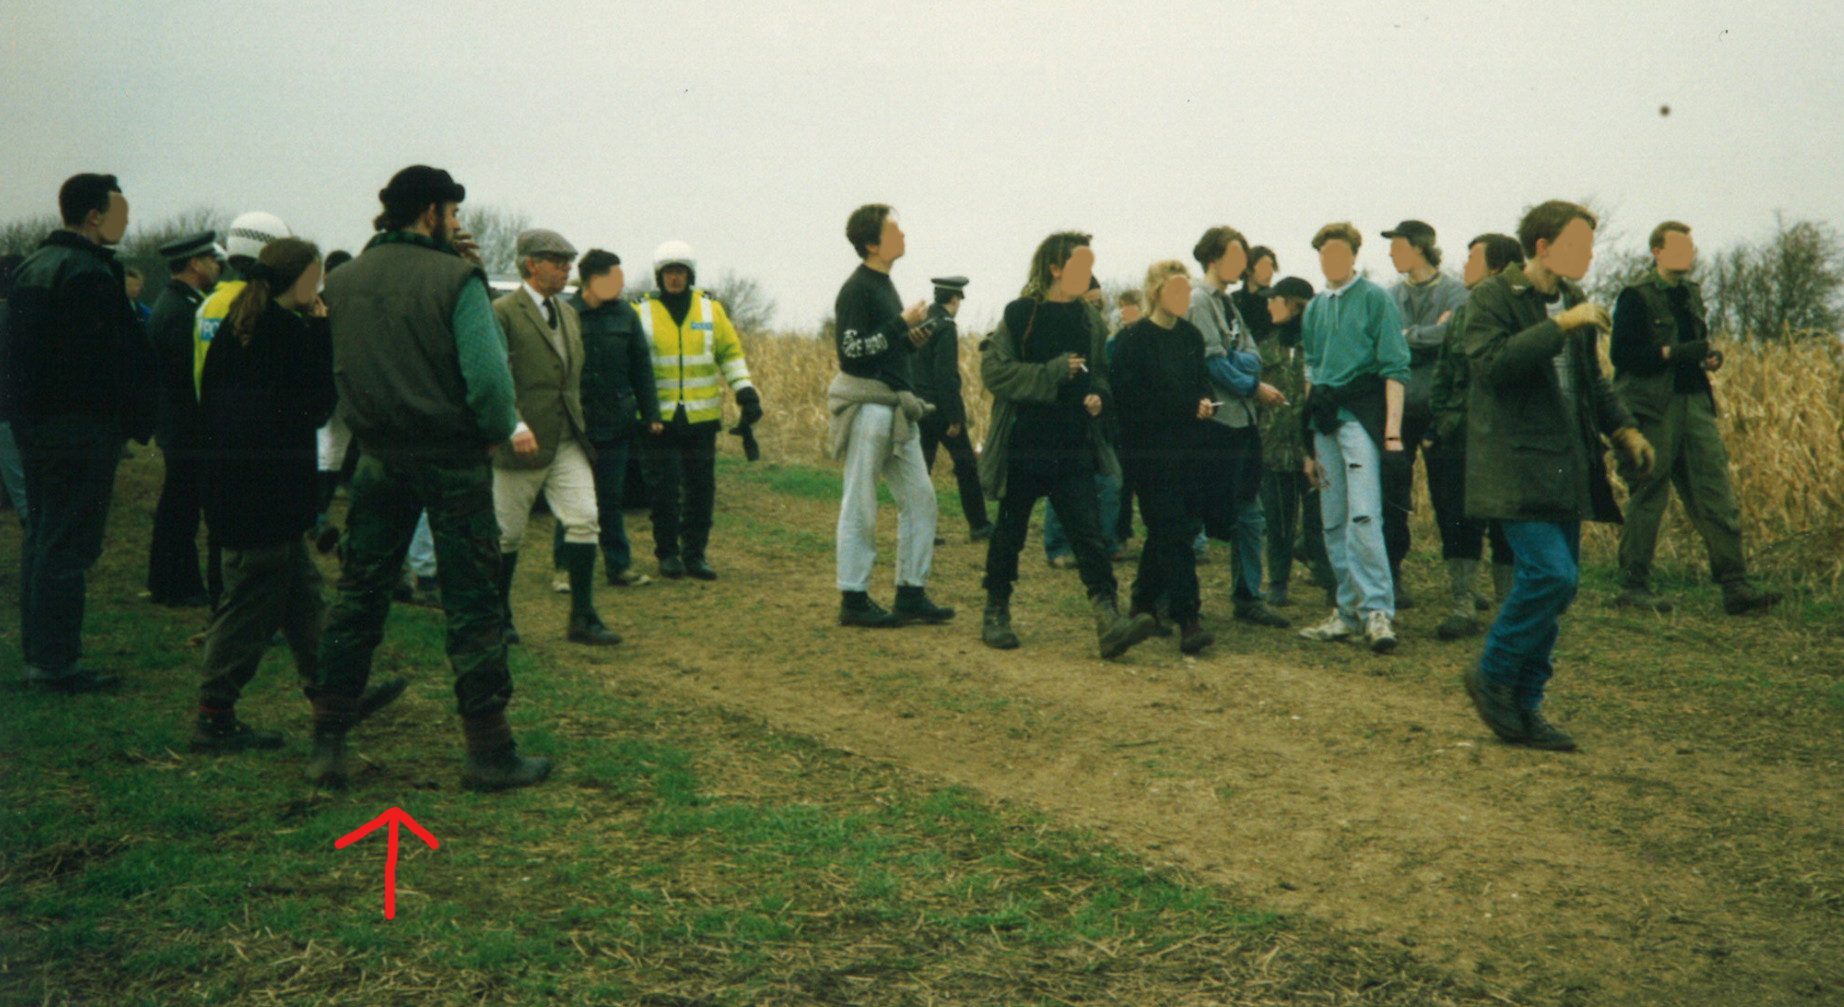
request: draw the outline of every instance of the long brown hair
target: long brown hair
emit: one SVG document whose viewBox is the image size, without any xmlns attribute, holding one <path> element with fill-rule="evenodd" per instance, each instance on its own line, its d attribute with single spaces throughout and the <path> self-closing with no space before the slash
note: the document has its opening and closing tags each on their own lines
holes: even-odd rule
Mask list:
<svg viewBox="0 0 1844 1007">
<path fill-rule="evenodd" d="M 269 242 L 262 248 L 254 264 L 245 271 L 246 285 L 233 300 L 228 310 L 225 321 L 242 345 L 248 345 L 257 321 L 266 310 L 275 293 L 290 289 L 306 270 L 320 259 L 320 251 L 314 243 L 300 238 L 284 237 Z"/>
<path fill-rule="evenodd" d="M 1074 231 L 1065 231 L 1052 234 L 1041 242 L 1033 256 L 1028 280 L 1020 295 L 1041 302 L 1047 298 L 1056 281 L 1051 273 L 1051 267 L 1062 267 L 1066 265 L 1076 248 L 1090 245 L 1091 235 Z"/>
</svg>

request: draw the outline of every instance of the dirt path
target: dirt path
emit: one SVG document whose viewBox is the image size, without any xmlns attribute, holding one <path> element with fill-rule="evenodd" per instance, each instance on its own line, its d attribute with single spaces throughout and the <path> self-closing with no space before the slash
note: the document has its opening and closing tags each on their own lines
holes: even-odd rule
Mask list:
<svg viewBox="0 0 1844 1007">
<path fill-rule="evenodd" d="M 1498 979 L 1533 1003 L 1844 1003 L 1844 820 L 1836 711 L 1766 724 L 1695 715 L 1704 701 L 1669 684 L 1682 645 L 1641 639 L 1625 656 L 1660 664 L 1657 687 L 1619 691 L 1576 666 L 1559 674 L 1553 713 L 1583 739 L 1585 752 L 1563 756 L 1513 749 L 1491 740 L 1466 705 L 1455 678 L 1479 644 L 1437 644 L 1426 608 L 1406 620 L 1403 650 L 1387 659 L 1228 621 L 1223 563 L 1204 568 L 1207 619 L 1221 641 L 1195 661 L 1155 639 L 1114 664 L 1097 661 L 1079 582 L 1028 557 L 1013 608 L 1023 650 L 992 652 L 977 641 L 983 547 L 967 545 L 958 520 L 944 516 L 931 593 L 962 611 L 952 625 L 874 632 L 838 628 L 830 541 L 836 506 L 722 479 L 712 584 L 666 582 L 638 591 L 602 590 L 601 610 L 628 641 L 585 674 L 619 673 L 675 697 L 725 705 L 836 746 L 1045 810 L 1234 890 L 1252 907 L 1306 915 L 1399 942 L 1428 964 Z M 562 600 L 549 595 L 541 563 L 521 564 L 520 627 L 532 645 L 563 655 Z M 1621 660 L 1618 639 L 1578 662 Z M 645 517 L 629 516 L 637 545 L 651 546 Z M 875 595 L 888 602 L 890 566 L 880 564 Z M 1787 743 L 1762 745 L 1754 735 L 1783 733 Z M 548 538 L 549 523 L 536 522 L 530 544 Z M 1290 610 L 1297 620 L 1322 614 L 1303 605 Z"/>
</svg>

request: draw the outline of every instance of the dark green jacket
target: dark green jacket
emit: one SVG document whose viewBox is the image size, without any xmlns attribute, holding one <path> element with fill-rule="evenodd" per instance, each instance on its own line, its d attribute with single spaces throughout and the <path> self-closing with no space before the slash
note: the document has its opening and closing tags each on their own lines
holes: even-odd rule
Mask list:
<svg viewBox="0 0 1844 1007">
<path fill-rule="evenodd" d="M 1456 307 L 1435 363 L 1431 396 L 1431 404 L 1434 420 L 1427 436 L 1439 447 L 1455 451 L 1465 451 L 1467 398 L 1470 385 L 1470 365 L 1465 346 L 1465 333 L 1467 322 L 1467 304 Z"/>
<path fill-rule="evenodd" d="M 1700 393 L 1713 395 L 1700 361 L 1685 363 L 1663 357 L 1663 348 L 1684 342 L 1706 340 L 1709 336 L 1705 307 L 1698 283 L 1687 279 L 1679 281 L 1681 293 L 1659 281 L 1655 276 L 1623 290 L 1616 304 L 1610 356 L 1615 372 L 1613 387 L 1629 410 L 1641 418 L 1662 419 L 1674 394 L 1687 383 Z M 1674 294 L 1683 298 L 1685 311 L 1691 320 L 1691 331 L 1682 331 L 1671 303 Z"/>
<path fill-rule="evenodd" d="M 980 454 L 978 468 L 983 489 L 994 499 L 1003 499 L 1009 462 L 1009 448 L 1017 403 L 1048 403 L 1056 401 L 1059 387 L 1071 379 L 1067 353 L 1040 364 L 1020 360 L 1017 347 L 1021 334 L 1015 336 L 1002 318 L 996 330 L 981 345 L 981 380 L 993 399 L 986 438 Z M 1091 331 L 1090 350 L 1085 359 L 1090 371 L 1092 391 L 1103 399 L 1105 410 L 1112 397 L 1107 368 L 1107 335 L 1098 311 L 1087 311 Z M 1121 472 L 1117 456 L 1098 418 L 1091 417 L 1087 425 L 1087 440 L 1094 453 L 1098 474 L 1119 478 Z"/>
<path fill-rule="evenodd" d="M 375 240 L 370 247 L 328 277 L 323 295 L 329 311 L 340 413 L 365 451 L 385 455 L 440 456 L 485 460 L 488 445 L 504 439 L 510 430 L 484 430 L 469 405 L 469 392 L 453 322 L 464 285 L 477 282 L 485 290 L 485 277 L 476 267 L 453 254 L 412 240 Z M 495 332 L 501 354 L 505 338 Z"/>
<path fill-rule="evenodd" d="M 53 232 L 16 268 L 5 347 L 5 416 L 11 420 L 26 421 L 73 415 L 113 422 L 122 436 L 145 442 L 154 430 L 158 387 L 154 357 L 139 317 L 131 308 L 124 289 L 124 272 L 113 251 L 67 229 Z"/>
<path fill-rule="evenodd" d="M 1619 523 L 1620 515 L 1607 477 L 1602 436 L 1636 424 L 1611 388 L 1599 364 L 1597 329 L 1584 329 L 1568 335 L 1547 314 L 1548 301 L 1516 264 L 1481 282 L 1469 296 L 1464 343 L 1472 366 L 1467 412 L 1466 512 L 1469 517 L 1524 521 L 1568 522 L 1590 520 Z M 1573 359 L 1574 410 L 1566 409 L 1554 361 L 1569 339 L 1581 340 Z M 1579 287 L 1563 279 L 1560 293 L 1567 308 L 1584 300 Z"/>
</svg>

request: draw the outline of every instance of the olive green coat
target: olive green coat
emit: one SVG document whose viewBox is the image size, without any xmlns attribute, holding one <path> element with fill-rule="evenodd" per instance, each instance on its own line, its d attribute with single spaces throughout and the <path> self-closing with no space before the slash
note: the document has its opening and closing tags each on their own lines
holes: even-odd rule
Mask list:
<svg viewBox="0 0 1844 1007">
<path fill-rule="evenodd" d="M 1608 480 L 1601 437 L 1635 425 L 1633 417 L 1613 392 L 1599 362 L 1597 329 L 1581 329 L 1567 335 L 1548 315 L 1546 300 L 1516 264 L 1478 284 L 1468 301 L 1464 344 L 1472 366 L 1467 412 L 1466 516 L 1502 520 L 1568 522 L 1590 520 L 1618 523 L 1621 517 Z M 1553 362 L 1569 338 L 1582 340 L 1573 358 L 1574 409 L 1567 407 Z M 1583 302 L 1583 293 L 1574 283 L 1561 280 L 1564 307 Z"/>
<path fill-rule="evenodd" d="M 978 467 L 983 490 L 994 499 L 1003 499 L 1009 462 L 1009 446 L 1018 403 L 1054 403 L 1059 387 L 1070 379 L 1068 354 L 1059 355 L 1047 362 L 1033 363 L 1018 359 L 1018 338 L 1001 318 L 998 328 L 981 345 L 981 382 L 993 398 L 986 439 L 982 447 Z M 1088 311 L 1091 333 L 1090 350 L 1085 359 L 1090 372 L 1092 391 L 1110 405 L 1112 396 L 1107 370 L 1106 327 L 1097 311 Z M 1120 468 L 1117 456 L 1108 440 L 1098 417 L 1088 417 L 1086 434 L 1100 474 L 1119 478 Z"/>
</svg>

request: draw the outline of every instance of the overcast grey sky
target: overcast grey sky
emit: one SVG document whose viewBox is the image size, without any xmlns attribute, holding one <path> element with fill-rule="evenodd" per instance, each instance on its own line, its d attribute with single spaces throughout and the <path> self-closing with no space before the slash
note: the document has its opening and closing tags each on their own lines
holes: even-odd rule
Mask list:
<svg viewBox="0 0 1844 1007">
<path fill-rule="evenodd" d="M 907 299 L 926 296 L 929 275 L 966 273 L 972 321 L 990 320 L 1022 284 L 1031 249 L 1052 229 L 1091 230 L 1103 279 L 1137 279 L 1154 259 L 1184 257 L 1205 226 L 1226 222 L 1278 250 L 1283 271 L 1322 282 L 1307 240 L 1321 222 L 1353 219 L 1367 237 L 1359 261 L 1381 279 L 1393 276 L 1379 231 L 1408 216 L 1432 222 L 1452 256 L 1475 232 L 1511 229 L 1521 208 L 1546 197 L 1597 197 L 1632 243 L 1666 216 L 1690 221 L 1705 249 L 1769 232 L 1774 211 L 1844 223 L 1844 8 L 1834 3 L 1614 2 L 1062 3 L 487 3 L 0 0 L 0 220 L 55 209 L 56 185 L 76 170 L 116 172 L 143 222 L 198 204 L 273 211 L 328 249 L 362 244 L 383 182 L 409 162 L 447 167 L 469 188 L 470 201 L 521 209 L 582 247 L 610 247 L 639 271 L 667 238 L 692 242 L 706 278 L 728 268 L 759 278 L 778 302 L 780 327 L 815 326 L 856 261 L 841 232 L 851 208 L 874 200 L 898 207 L 911 248 L 893 275 Z"/>
</svg>

